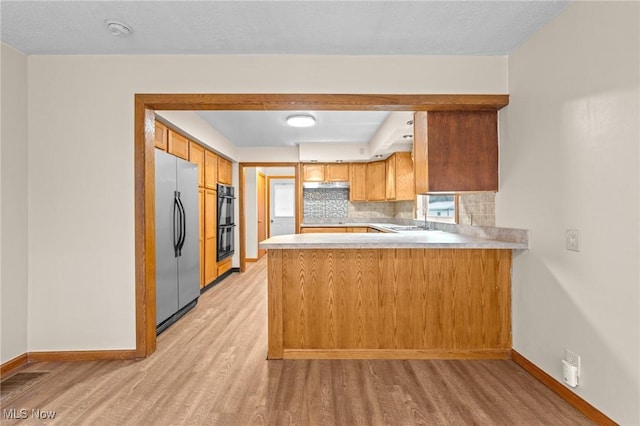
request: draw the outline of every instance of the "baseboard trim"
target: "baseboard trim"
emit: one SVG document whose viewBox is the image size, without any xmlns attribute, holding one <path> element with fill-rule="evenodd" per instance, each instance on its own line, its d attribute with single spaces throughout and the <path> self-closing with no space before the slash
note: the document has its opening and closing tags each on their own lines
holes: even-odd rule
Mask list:
<svg viewBox="0 0 640 426">
<path fill-rule="evenodd" d="M 28 356 L 26 352 L 0 365 L 0 376 L 8 375 L 12 373 L 24 365 L 26 365 L 28 361 Z"/>
<path fill-rule="evenodd" d="M 408 349 L 340 349 L 328 350 L 306 349 L 283 349 L 283 359 L 510 359 L 512 351 L 504 349 L 460 350 L 430 350 Z"/>
<path fill-rule="evenodd" d="M 28 362 L 46 362 L 69 361 L 83 361 L 106 360 L 122 360 L 135 359 L 137 358 L 135 350 L 99 350 L 95 351 L 50 351 L 28 352 Z"/>
<path fill-rule="evenodd" d="M 256 258 L 247 258 L 246 257 L 245 262 L 250 263 L 256 262 L 260 259 Z"/>
<path fill-rule="evenodd" d="M 573 392 L 571 390 L 541 369 L 515 350 L 512 350 L 511 356 L 513 361 L 562 398 L 598 425 L 616 425 L 618 424 L 589 403 Z"/>
</svg>

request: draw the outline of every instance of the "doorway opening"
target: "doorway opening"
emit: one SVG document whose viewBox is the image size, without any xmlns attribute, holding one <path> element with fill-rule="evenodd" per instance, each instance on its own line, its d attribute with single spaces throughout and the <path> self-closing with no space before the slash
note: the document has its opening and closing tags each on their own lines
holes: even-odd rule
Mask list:
<svg viewBox="0 0 640 426">
<path fill-rule="evenodd" d="M 145 358 L 156 350 L 156 337 L 155 322 L 156 318 L 155 271 L 156 266 L 155 251 L 155 186 L 154 179 L 155 169 L 154 156 L 155 110 L 233 110 L 260 111 L 279 110 L 396 111 L 471 110 L 498 110 L 508 104 L 509 95 L 475 95 L 361 94 L 135 94 L 134 99 L 134 178 L 135 262 L 136 358 Z M 296 176 L 300 176 L 297 164 L 285 163 L 284 166 L 296 166 Z M 241 271 L 244 265 L 242 260 L 245 255 L 241 244 Z M 240 232 L 242 241 L 244 229 L 241 217 Z M 296 210 L 300 213 L 300 200 L 296 201 Z M 243 178 L 240 172 L 240 183 L 242 188 Z M 300 193 L 300 188 L 296 188 L 296 193 Z M 259 167 L 264 164 L 252 164 Z M 300 185 L 298 177 L 295 182 Z"/>
<path fill-rule="evenodd" d="M 296 233 L 299 227 L 299 211 L 297 163 L 239 163 L 239 170 L 240 181 L 239 186 L 240 210 L 240 259 L 241 271 L 245 270 L 247 262 L 255 262 L 267 253 L 259 248 L 259 242 L 268 238 L 276 225 L 276 231 L 284 224 L 286 233 Z"/>
</svg>

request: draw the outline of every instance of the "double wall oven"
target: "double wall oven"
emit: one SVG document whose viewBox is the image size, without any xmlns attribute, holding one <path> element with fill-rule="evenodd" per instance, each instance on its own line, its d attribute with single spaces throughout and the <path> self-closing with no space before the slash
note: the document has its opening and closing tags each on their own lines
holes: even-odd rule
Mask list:
<svg viewBox="0 0 640 426">
<path fill-rule="evenodd" d="M 219 261 L 233 255 L 234 251 L 234 230 L 235 226 L 234 221 L 234 209 L 235 201 L 234 188 L 231 186 L 217 184 L 217 261 Z"/>
</svg>

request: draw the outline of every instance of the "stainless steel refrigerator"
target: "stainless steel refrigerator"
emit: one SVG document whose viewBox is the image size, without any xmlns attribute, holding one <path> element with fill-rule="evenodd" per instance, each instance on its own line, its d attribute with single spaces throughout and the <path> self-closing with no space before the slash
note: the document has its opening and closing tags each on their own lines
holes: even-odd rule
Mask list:
<svg viewBox="0 0 640 426">
<path fill-rule="evenodd" d="M 155 216 L 156 250 L 156 326 L 158 334 L 176 321 L 196 304 L 200 293 L 199 284 L 199 226 L 198 173 L 196 165 L 156 149 L 155 160 Z"/>
</svg>

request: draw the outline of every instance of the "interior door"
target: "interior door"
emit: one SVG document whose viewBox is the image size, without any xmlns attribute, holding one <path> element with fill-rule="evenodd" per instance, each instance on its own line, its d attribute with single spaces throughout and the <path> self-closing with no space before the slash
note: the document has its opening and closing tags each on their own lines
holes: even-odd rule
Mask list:
<svg viewBox="0 0 640 426">
<path fill-rule="evenodd" d="M 257 222 L 257 233 L 258 243 L 266 239 L 267 232 L 266 227 L 267 220 L 266 217 L 266 193 L 265 174 L 258 172 L 257 175 Z M 258 248 L 258 258 L 261 258 L 266 252 L 267 250 Z"/>
<path fill-rule="evenodd" d="M 281 178 L 277 177 L 269 177 L 269 207 L 270 205 L 269 214 L 270 218 L 269 237 L 291 234 L 295 234 L 295 179 L 292 177 Z"/>
</svg>

